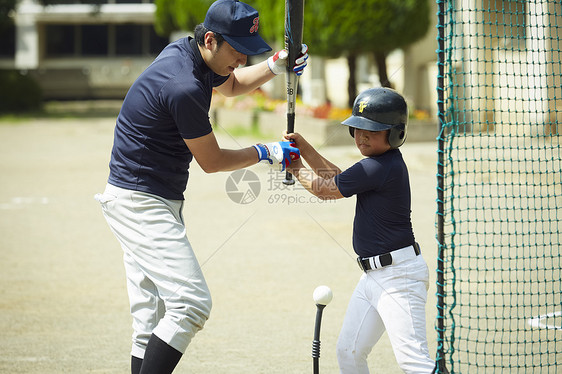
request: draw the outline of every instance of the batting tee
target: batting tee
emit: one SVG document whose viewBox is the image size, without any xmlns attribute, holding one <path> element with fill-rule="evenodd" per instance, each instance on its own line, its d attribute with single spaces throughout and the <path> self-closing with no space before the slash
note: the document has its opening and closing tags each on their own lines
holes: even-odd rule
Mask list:
<svg viewBox="0 0 562 374">
<path fill-rule="evenodd" d="M 562 28 L 562 6 L 560 0 L 438 0 L 438 98 L 440 130 L 438 140 L 437 238 L 438 244 L 437 296 L 438 302 L 436 326 L 438 336 L 437 373 L 557 373 L 562 369 L 562 277 L 560 251 L 562 208 L 560 125 L 562 118 L 561 46 Z"/>
</svg>

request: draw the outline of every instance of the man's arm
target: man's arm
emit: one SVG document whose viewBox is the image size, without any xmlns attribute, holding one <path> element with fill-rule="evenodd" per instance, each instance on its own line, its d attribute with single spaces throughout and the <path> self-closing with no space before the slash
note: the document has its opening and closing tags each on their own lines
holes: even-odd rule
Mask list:
<svg viewBox="0 0 562 374">
<path fill-rule="evenodd" d="M 269 68 L 266 59 L 264 61 L 255 65 L 235 69 L 224 83 L 216 88 L 216 90 L 225 96 L 229 97 L 236 96 L 250 92 L 256 89 L 276 76 Z"/>
<path fill-rule="evenodd" d="M 286 72 L 287 60 L 288 55 L 285 50 L 281 50 L 274 55 L 263 61 L 255 65 L 235 69 L 230 75 L 228 79 L 221 86 L 216 87 L 217 91 L 226 96 L 235 96 L 247 93 L 259 87 L 277 75 L 281 74 Z M 294 71 L 298 76 L 302 75 L 304 69 L 307 65 L 308 53 L 308 46 L 303 43 L 301 53 L 295 61 Z"/>
<path fill-rule="evenodd" d="M 184 139 L 187 146 L 202 169 L 207 173 L 212 173 L 222 171 L 230 171 L 245 168 L 253 165 L 258 162 L 258 154 L 254 147 L 249 147 L 237 150 L 223 149 L 220 148 L 213 132 L 207 135 L 193 139 Z"/>
</svg>

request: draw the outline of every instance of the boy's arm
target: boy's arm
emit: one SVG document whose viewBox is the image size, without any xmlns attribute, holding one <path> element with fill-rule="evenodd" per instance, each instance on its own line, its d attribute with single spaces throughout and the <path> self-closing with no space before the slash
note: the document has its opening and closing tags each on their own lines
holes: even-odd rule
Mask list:
<svg viewBox="0 0 562 374">
<path fill-rule="evenodd" d="M 312 170 L 303 167 L 301 162 L 297 162 L 293 168 L 288 168 L 291 172 L 299 181 L 305 189 L 322 200 L 328 200 L 339 199 L 344 197 L 340 192 L 335 182 L 334 177 L 326 178 L 319 176 Z"/>
<path fill-rule="evenodd" d="M 341 173 L 341 169 L 324 157 L 309 143 L 299 133 L 292 133 L 290 134 L 284 133 L 285 139 L 294 142 L 297 148 L 299 148 L 301 157 L 304 159 L 317 176 L 326 179 L 331 179 L 336 175 Z"/>
<path fill-rule="evenodd" d="M 292 142 L 300 151 L 301 158 L 291 163 L 287 168 L 299 181 L 304 188 L 314 195 L 323 200 L 339 199 L 344 197 L 340 192 L 335 182 L 334 177 L 342 172 L 339 168 L 320 154 L 319 152 L 298 133 L 289 133 L 284 132 L 284 138 Z M 313 170 L 305 168 L 301 160 L 304 159 Z"/>
</svg>

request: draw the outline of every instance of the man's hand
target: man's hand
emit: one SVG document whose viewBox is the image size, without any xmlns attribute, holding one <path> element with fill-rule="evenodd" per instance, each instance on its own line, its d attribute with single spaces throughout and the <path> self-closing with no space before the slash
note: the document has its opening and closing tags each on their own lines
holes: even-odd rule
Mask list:
<svg viewBox="0 0 562 374">
<path fill-rule="evenodd" d="M 256 144 L 254 147 L 258 153 L 259 161 L 267 163 L 275 170 L 280 171 L 284 171 L 291 162 L 300 158 L 300 152 L 290 141 L 281 141 L 283 142 L 278 142 L 263 144 Z"/>
<path fill-rule="evenodd" d="M 268 58 L 267 62 L 270 69 L 274 74 L 278 75 L 286 72 L 287 66 L 287 62 L 288 52 L 284 49 L 279 51 L 272 56 Z M 307 65 L 308 53 L 307 54 L 308 48 L 307 44 L 302 44 L 301 53 L 295 61 L 295 65 L 293 70 L 298 76 L 302 75 L 304 69 Z"/>
</svg>

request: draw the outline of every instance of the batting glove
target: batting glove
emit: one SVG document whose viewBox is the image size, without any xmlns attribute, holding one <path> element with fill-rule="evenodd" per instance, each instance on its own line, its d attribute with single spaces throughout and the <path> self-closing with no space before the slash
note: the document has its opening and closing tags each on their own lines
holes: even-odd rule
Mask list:
<svg viewBox="0 0 562 374">
<path fill-rule="evenodd" d="M 283 49 L 267 59 L 268 66 L 273 73 L 277 75 L 281 74 L 286 72 L 287 68 L 287 62 L 288 52 L 284 49 Z M 301 53 L 295 61 L 295 65 L 293 70 L 298 77 L 303 74 L 304 69 L 307 65 L 308 53 L 308 47 L 306 44 L 302 44 Z"/>
<path fill-rule="evenodd" d="M 280 171 L 284 171 L 285 169 L 291 162 L 300 158 L 300 150 L 293 145 L 295 144 L 288 141 L 277 142 L 264 144 L 256 144 L 254 147 L 258 153 L 259 158 L 259 162 L 267 163 L 275 170 Z"/>
</svg>

